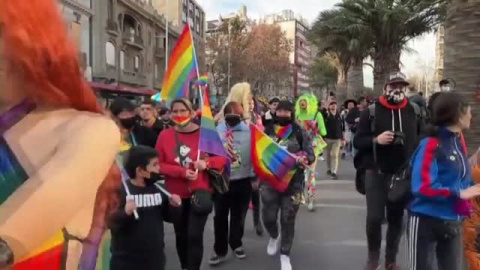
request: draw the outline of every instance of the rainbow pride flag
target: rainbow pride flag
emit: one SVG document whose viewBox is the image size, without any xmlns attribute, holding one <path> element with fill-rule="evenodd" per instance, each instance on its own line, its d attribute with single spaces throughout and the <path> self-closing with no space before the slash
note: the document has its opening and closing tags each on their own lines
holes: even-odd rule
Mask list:
<svg viewBox="0 0 480 270">
<path fill-rule="evenodd" d="M 58 233 L 44 244 L 26 257 L 22 259 L 12 267 L 13 270 L 29 270 L 33 269 L 46 270 L 58 270 L 65 269 L 65 264 L 67 252 L 66 248 L 67 246 L 67 241 L 65 235 L 65 231 L 61 231 Z"/>
<path fill-rule="evenodd" d="M 218 156 L 224 157 L 228 159 L 227 153 L 222 143 L 219 135 L 216 129 L 215 121 L 214 121 L 211 109 L 208 92 L 208 87 L 206 87 L 204 91 L 202 112 L 201 119 L 201 124 L 199 146 L 199 150 L 203 152 Z M 226 171 L 229 171 L 228 167 Z"/>
<path fill-rule="evenodd" d="M 287 188 L 296 171 L 296 159 L 286 150 L 273 141 L 274 140 L 261 131 L 254 125 L 250 125 L 251 135 L 251 148 L 252 162 L 255 173 L 258 175 L 259 179 L 266 182 L 280 192 L 284 192 Z"/>
<path fill-rule="evenodd" d="M 196 82 L 195 81 L 194 86 L 204 86 L 208 84 L 208 74 L 203 74 L 205 75 L 200 76 Z"/>
<path fill-rule="evenodd" d="M 188 24 L 186 24 L 178 41 L 172 52 L 167 71 L 164 77 L 161 94 L 161 99 L 166 101 L 168 103 L 178 98 L 187 96 L 190 88 L 190 82 L 196 78 L 197 78 L 197 67 L 198 67 L 195 55 L 190 28 Z"/>
</svg>

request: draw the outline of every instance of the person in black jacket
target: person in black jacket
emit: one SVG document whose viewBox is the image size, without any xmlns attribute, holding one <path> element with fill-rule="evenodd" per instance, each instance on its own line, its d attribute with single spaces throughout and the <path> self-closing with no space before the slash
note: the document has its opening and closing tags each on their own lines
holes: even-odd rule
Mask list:
<svg viewBox="0 0 480 270">
<path fill-rule="evenodd" d="M 384 94 L 370 107 L 362 112 L 353 145 L 360 151 L 355 158 L 356 168 L 364 173 L 364 189 L 366 194 L 367 208 L 367 225 L 366 230 L 369 250 L 366 270 L 373 270 L 378 268 L 382 236 L 382 224 L 386 208 L 388 227 L 386 241 L 386 259 L 385 264 L 387 270 L 393 270 L 398 269 L 396 262 L 396 256 L 398 252 L 398 247 L 402 231 L 402 222 L 405 202 L 395 203 L 388 201 L 387 194 L 392 175 L 398 172 L 407 162 L 419 143 L 419 136 L 422 129 L 422 122 L 419 118 L 414 104 L 409 103 L 405 95 L 406 88 L 409 84 L 403 74 L 399 72 L 394 72 L 388 77 L 384 88 Z"/>
<path fill-rule="evenodd" d="M 155 147 L 158 135 L 152 130 L 148 128 L 143 126 L 137 122 L 135 115 L 135 107 L 129 99 L 123 98 L 116 98 L 110 106 L 110 110 L 114 119 L 120 127 L 123 141 L 128 144 L 133 146 L 136 145 L 143 145 L 151 147 Z"/>
<path fill-rule="evenodd" d="M 337 171 L 339 163 L 340 151 L 341 147 L 345 144 L 344 128 L 343 121 L 338 112 L 337 103 L 336 101 L 331 101 L 328 108 L 328 111 L 325 113 L 324 118 L 327 133 L 324 138 L 327 144 L 326 150 L 325 152 L 327 160 L 327 174 L 331 176 L 334 180 L 338 179 L 337 175 Z"/>
<path fill-rule="evenodd" d="M 117 270 L 139 269 L 148 270 L 165 270 L 164 237 L 164 231 L 163 220 L 169 203 L 175 207 L 181 206 L 181 198 L 174 194 L 168 194 L 158 182 L 160 169 L 157 150 L 144 146 L 134 146 L 128 152 L 124 165 L 125 171 L 132 178 L 124 183 L 118 191 L 120 203 L 118 209 L 108 218 L 108 227 L 112 230 L 110 270 Z"/>
<path fill-rule="evenodd" d="M 164 127 L 161 120 L 157 118 L 157 114 L 154 102 L 149 100 L 145 100 L 140 106 L 140 116 L 142 120 L 141 121 L 142 126 L 149 128 L 154 131 L 157 137 L 158 137 L 161 131 L 163 131 Z"/>
</svg>

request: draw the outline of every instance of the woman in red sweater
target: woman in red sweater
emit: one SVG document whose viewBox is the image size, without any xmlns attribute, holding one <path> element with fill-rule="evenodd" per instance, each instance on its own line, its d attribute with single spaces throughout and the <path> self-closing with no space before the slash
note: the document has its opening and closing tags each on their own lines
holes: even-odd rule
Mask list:
<svg viewBox="0 0 480 270">
<path fill-rule="evenodd" d="M 163 131 L 157 140 L 156 149 L 159 153 L 160 171 L 165 177 L 165 185 L 168 191 L 179 195 L 182 199 L 182 206 L 177 209 L 172 209 L 170 218 L 173 222 L 176 236 L 176 246 L 182 269 L 199 270 L 201 265 L 203 254 L 203 233 L 207 219 L 213 208 L 212 197 L 213 190 L 210 184 L 206 169 L 211 168 L 220 170 L 225 166 L 227 161 L 225 158 L 201 154 L 197 161 L 200 132 L 200 127 L 191 121 L 196 115 L 189 100 L 182 98 L 171 102 L 171 117 L 175 126 Z"/>
</svg>

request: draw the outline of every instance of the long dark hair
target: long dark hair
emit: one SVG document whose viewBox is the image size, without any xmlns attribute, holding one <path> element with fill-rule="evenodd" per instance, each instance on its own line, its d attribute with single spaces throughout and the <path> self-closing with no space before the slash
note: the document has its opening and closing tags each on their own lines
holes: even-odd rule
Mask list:
<svg viewBox="0 0 480 270">
<path fill-rule="evenodd" d="M 470 105 L 464 100 L 462 96 L 456 93 L 452 92 L 442 93 L 436 95 L 434 99 L 430 101 L 432 118 L 430 123 L 427 129 L 427 134 L 434 137 L 438 136 L 439 128 L 444 127 L 451 126 L 457 124 L 461 117 L 466 114 Z"/>
</svg>

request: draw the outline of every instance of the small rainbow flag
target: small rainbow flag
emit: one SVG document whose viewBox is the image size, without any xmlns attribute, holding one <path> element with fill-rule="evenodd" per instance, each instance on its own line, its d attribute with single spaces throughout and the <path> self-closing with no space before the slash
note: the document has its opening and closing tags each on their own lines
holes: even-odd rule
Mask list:
<svg viewBox="0 0 480 270">
<path fill-rule="evenodd" d="M 204 91 L 203 100 L 203 104 L 201 118 L 201 124 L 199 146 L 199 150 L 203 152 L 218 156 L 224 157 L 228 159 L 228 155 L 222 143 L 219 135 L 216 129 L 216 127 L 211 110 L 208 92 L 208 87 L 206 87 Z M 229 168 L 226 170 L 229 171 Z"/>
<path fill-rule="evenodd" d="M 196 82 L 195 81 L 194 86 L 204 86 L 208 84 L 208 74 L 203 74 L 205 75 L 200 76 Z"/>
<path fill-rule="evenodd" d="M 275 128 L 275 133 L 279 139 L 284 140 L 282 139 L 287 139 L 292 133 L 293 129 L 293 125 L 291 124 L 286 126 L 282 126 L 276 125 Z"/>
<path fill-rule="evenodd" d="M 188 24 L 186 24 L 178 41 L 172 52 L 168 67 L 168 70 L 165 75 L 162 87 L 161 96 L 162 100 L 166 100 L 168 103 L 178 98 L 187 96 L 190 88 L 190 82 L 197 77 L 197 63 L 194 50 L 190 28 Z"/>
<path fill-rule="evenodd" d="M 266 182 L 280 192 L 284 192 L 287 188 L 296 171 L 296 160 L 293 156 L 280 146 L 272 139 L 264 133 L 259 130 L 255 125 L 250 125 L 251 134 L 252 162 L 255 173 L 258 175 L 259 179 Z"/>
</svg>

